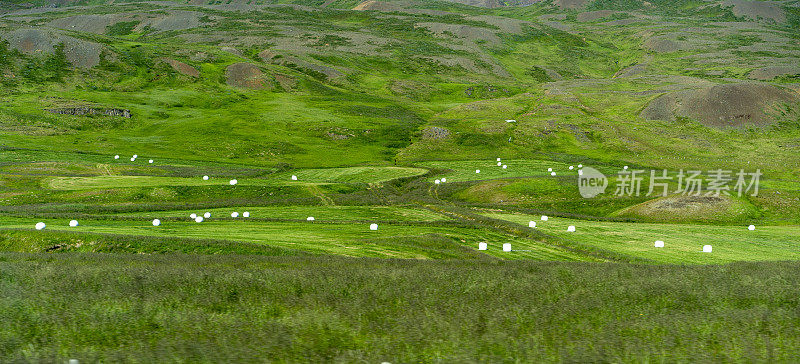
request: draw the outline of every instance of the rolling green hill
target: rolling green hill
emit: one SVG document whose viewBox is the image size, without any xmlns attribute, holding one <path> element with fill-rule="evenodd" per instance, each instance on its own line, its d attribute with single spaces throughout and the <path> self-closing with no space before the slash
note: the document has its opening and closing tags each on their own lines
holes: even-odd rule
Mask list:
<svg viewBox="0 0 800 364">
<path fill-rule="evenodd" d="M 74 356 L 88 361 L 469 362 L 790 361 L 797 344 L 791 271 L 800 249 L 800 1 L 627 1 L 615 0 L 496 1 L 214 0 L 147 1 L 89 0 L 0 1 L 0 271 L 1 311 L 0 357 L 21 361 L 63 361 Z M 664 169 L 675 175 L 702 171 L 696 196 L 681 194 L 685 179 L 670 179 L 665 196 L 647 191 Z M 608 177 L 605 193 L 584 199 L 577 185 L 587 166 Z M 761 172 L 757 193 L 735 194 L 739 171 Z M 639 171 L 643 193 L 618 193 L 631 171 Z M 715 195 L 713 171 L 729 171 L 731 189 Z M 53 313 L 72 300 L 86 302 L 86 312 L 68 311 L 74 322 Z M 422 308 L 423 326 L 412 326 L 411 307 Z M 31 283 L 42 277 L 58 277 L 47 287 Z M 739 335 L 736 325 L 751 327 L 752 339 Z M 251 339 L 266 346 L 230 348 Z M 102 316 L 94 330 L 85 315 Z M 408 341 L 420 334 L 429 335 L 431 342 Z M 381 282 L 364 282 L 375 271 Z M 128 328 L 153 335 L 137 338 Z M 210 213 L 201 223 L 189 217 Z"/>
</svg>

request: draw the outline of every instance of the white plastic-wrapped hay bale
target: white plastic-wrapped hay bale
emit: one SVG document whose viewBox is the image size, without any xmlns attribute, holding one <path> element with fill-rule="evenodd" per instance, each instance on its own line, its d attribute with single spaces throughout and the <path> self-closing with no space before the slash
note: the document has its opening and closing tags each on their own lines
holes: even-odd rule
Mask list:
<svg viewBox="0 0 800 364">
<path fill-rule="evenodd" d="M 119 155 L 115 155 L 114 158 L 116 160 L 117 160 L 121 157 Z"/>
<path fill-rule="evenodd" d="M 578 168 L 582 168 L 583 166 L 584 165 L 580 164 L 579 163 Z"/>
<path fill-rule="evenodd" d="M 756 225 L 749 225 L 748 228 L 749 231 L 754 231 L 756 227 L 754 226 Z"/>
<path fill-rule="evenodd" d="M 548 168 L 548 172 L 552 172 L 554 170 L 552 168 Z"/>
<path fill-rule="evenodd" d="M 496 161 L 499 162 L 501 161 L 501 158 L 497 158 Z"/>
<path fill-rule="evenodd" d="M 497 166 L 502 166 L 502 162 L 498 161 L 497 164 Z"/>
<path fill-rule="evenodd" d="M 507 169 L 508 166 L 507 165 L 503 165 L 502 167 L 503 169 Z"/>
<path fill-rule="evenodd" d="M 307 216 L 307 221 L 315 221 L 315 218 L 313 216 L 309 216 L 308 218 Z"/>
<path fill-rule="evenodd" d="M 211 217 L 211 213 L 209 212 L 205 212 L 207 213 L 204 213 L 203 217 L 206 218 L 206 219 Z"/>
<path fill-rule="evenodd" d="M 624 166 L 623 168 L 624 170 L 628 170 L 629 168 L 629 166 Z"/>
<path fill-rule="evenodd" d="M 237 218 L 239 215 L 239 213 L 237 212 L 232 212 L 231 215 L 232 218 Z"/>
<path fill-rule="evenodd" d="M 480 173 L 480 170 L 478 169 L 477 168 L 475 172 L 476 174 Z"/>
<path fill-rule="evenodd" d="M 581 176 L 583 175 L 583 170 L 581 169 L 579 170 L 578 171 L 578 175 Z"/>
<path fill-rule="evenodd" d="M 542 215 L 541 217 L 541 221 L 548 221 L 549 219 L 549 217 L 545 215 Z"/>
<path fill-rule="evenodd" d="M 441 183 L 441 180 L 437 179 L 433 182 L 438 185 L 439 184 Z"/>
<path fill-rule="evenodd" d="M 200 223 L 204 221 L 204 218 L 202 216 L 198 216 L 195 218 L 195 222 Z"/>
<path fill-rule="evenodd" d="M 446 178 L 442 178 L 441 181 L 443 183 L 447 182 L 446 181 Z"/>
<path fill-rule="evenodd" d="M 250 213 L 246 211 L 244 212 L 243 212 L 242 216 L 246 218 L 249 218 L 250 217 Z"/>
<path fill-rule="evenodd" d="M 296 175 L 292 175 L 291 178 L 291 180 L 296 181 L 298 180 L 298 177 Z"/>
<path fill-rule="evenodd" d="M 576 230 L 575 226 L 571 225 L 569 227 L 568 225 L 567 232 L 575 232 Z"/>
<path fill-rule="evenodd" d="M 378 229 L 378 224 L 374 223 L 373 222 L 370 226 L 370 230 L 375 231 L 379 230 Z"/>
<path fill-rule="evenodd" d="M 484 251 L 488 249 L 487 243 L 483 242 L 479 242 L 478 246 L 478 250 Z"/>
<path fill-rule="evenodd" d="M 148 162 L 149 164 L 153 164 L 154 160 L 152 159 L 151 158 Z"/>
<path fill-rule="evenodd" d="M 551 176 L 556 176 L 556 172 L 551 172 Z"/>
<path fill-rule="evenodd" d="M 135 159 L 139 157 L 137 156 L 139 155 L 135 154 L 131 157 Z"/>
<path fill-rule="evenodd" d="M 663 248 L 664 246 L 664 242 L 660 240 L 658 240 L 654 242 L 654 247 L 659 248 Z"/>
<path fill-rule="evenodd" d="M 43 222 L 39 222 L 35 224 L 36 231 L 37 230 L 42 230 L 46 228 L 46 224 Z"/>
<path fill-rule="evenodd" d="M 570 167 L 567 169 L 572 170 L 574 169 L 574 166 L 568 166 Z"/>
<path fill-rule="evenodd" d="M 506 252 L 511 252 L 512 250 L 511 244 L 509 243 L 504 243 L 503 246 L 503 251 Z"/>
<path fill-rule="evenodd" d="M 72 220 L 69 222 L 69 226 L 72 227 L 77 227 L 79 224 L 80 223 L 76 220 Z"/>
<path fill-rule="evenodd" d="M 155 219 L 152 221 L 152 225 L 155 226 L 160 226 L 161 222 L 159 219 Z"/>
<path fill-rule="evenodd" d="M 209 180 L 209 176 L 206 175 L 201 178 L 204 180 Z"/>
<path fill-rule="evenodd" d="M 135 158 L 130 158 L 130 161 L 133 162 L 135 161 Z"/>
<path fill-rule="evenodd" d="M 529 221 L 529 228 L 535 228 L 536 226 L 536 222 L 534 221 Z"/>
<path fill-rule="evenodd" d="M 238 182 L 238 180 L 236 179 L 231 179 L 229 182 L 230 185 L 236 185 Z"/>
<path fill-rule="evenodd" d="M 197 218 L 197 214 L 193 213 L 188 216 L 192 219 L 193 219 Z"/>
<path fill-rule="evenodd" d="M 712 251 L 712 246 L 710 245 L 704 245 L 703 248 L 703 252 L 706 253 L 711 253 Z"/>
</svg>

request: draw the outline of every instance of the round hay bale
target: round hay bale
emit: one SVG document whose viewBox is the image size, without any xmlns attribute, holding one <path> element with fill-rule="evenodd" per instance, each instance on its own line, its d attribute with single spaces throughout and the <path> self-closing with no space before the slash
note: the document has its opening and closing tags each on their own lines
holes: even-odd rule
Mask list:
<svg viewBox="0 0 800 364">
<path fill-rule="evenodd" d="M 570 225 L 569 227 L 568 225 L 567 232 L 574 232 L 576 231 L 576 227 L 572 225 Z"/>
<path fill-rule="evenodd" d="M 654 247 L 659 248 L 663 248 L 664 246 L 664 242 L 660 240 L 656 241 L 655 240 Z"/>
<path fill-rule="evenodd" d="M 711 253 L 712 251 L 712 246 L 710 245 L 704 245 L 703 248 L 703 252 L 706 253 Z"/>
<path fill-rule="evenodd" d="M 478 248 L 478 250 L 484 251 L 488 249 L 487 243 L 483 242 L 480 242 Z"/>
<path fill-rule="evenodd" d="M 46 224 L 42 222 L 39 222 L 35 224 L 35 229 L 38 230 L 42 230 L 46 228 Z"/>
<path fill-rule="evenodd" d="M 239 215 L 239 213 L 237 212 L 232 212 L 231 215 L 232 218 L 237 218 Z"/>
<path fill-rule="evenodd" d="M 250 213 L 246 211 L 244 212 L 243 212 L 242 216 L 246 218 L 249 218 L 250 217 Z"/>
<path fill-rule="evenodd" d="M 749 225 L 748 228 L 749 231 L 755 231 L 756 228 L 755 225 Z"/>
<path fill-rule="evenodd" d="M 370 226 L 370 230 L 375 231 L 379 230 L 378 229 L 378 224 L 374 223 L 373 222 Z"/>
<path fill-rule="evenodd" d="M 307 216 L 307 221 L 315 221 L 315 218 L 311 216 L 309 216 L 308 218 Z"/>
<path fill-rule="evenodd" d="M 209 176 L 206 175 L 201 178 L 204 180 L 209 180 Z"/>
<path fill-rule="evenodd" d="M 195 218 L 195 222 L 199 223 L 203 222 L 204 218 L 202 216 L 198 216 Z"/>
<path fill-rule="evenodd" d="M 239 182 L 238 181 L 237 179 L 233 179 L 229 181 L 229 184 L 231 185 L 235 185 Z"/>
<path fill-rule="evenodd" d="M 77 227 L 79 224 L 80 223 L 76 220 L 72 220 L 69 222 L 69 226 L 72 227 Z"/>
<path fill-rule="evenodd" d="M 152 225 L 155 226 L 160 226 L 161 222 L 159 219 L 155 219 L 152 221 Z"/>
<path fill-rule="evenodd" d="M 506 252 L 510 252 L 512 251 L 512 247 L 510 243 L 504 243 L 503 246 L 503 251 Z"/>
<path fill-rule="evenodd" d="M 205 212 L 207 213 L 204 213 L 203 217 L 206 218 L 206 219 L 211 217 L 211 213 L 209 212 Z"/>
</svg>

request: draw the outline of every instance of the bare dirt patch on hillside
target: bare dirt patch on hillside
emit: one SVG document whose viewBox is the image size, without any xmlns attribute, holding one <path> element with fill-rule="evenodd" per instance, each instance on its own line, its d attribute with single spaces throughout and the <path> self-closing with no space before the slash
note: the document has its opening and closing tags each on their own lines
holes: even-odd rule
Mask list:
<svg viewBox="0 0 800 364">
<path fill-rule="evenodd" d="M 226 78 L 226 82 L 229 86 L 248 89 L 264 89 L 268 87 L 268 84 L 265 79 L 264 74 L 259 68 L 254 65 L 247 63 L 236 63 L 227 67 L 225 74 Z"/>
<path fill-rule="evenodd" d="M 800 105 L 800 95 L 787 89 L 769 84 L 749 83 L 715 85 L 699 89 L 685 90 L 663 95 L 655 99 L 642 111 L 641 116 L 647 119 L 675 120 L 676 116 L 685 117 L 695 120 L 707 126 L 718 128 L 766 126 L 774 123 L 784 117 L 798 117 L 780 114 L 787 112 L 786 105 L 790 106 L 796 111 Z"/>
</svg>

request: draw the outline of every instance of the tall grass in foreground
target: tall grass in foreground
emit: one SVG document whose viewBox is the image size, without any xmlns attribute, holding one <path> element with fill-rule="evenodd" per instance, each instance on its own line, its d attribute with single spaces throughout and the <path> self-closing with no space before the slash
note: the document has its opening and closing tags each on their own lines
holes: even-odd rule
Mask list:
<svg viewBox="0 0 800 364">
<path fill-rule="evenodd" d="M 87 362 L 364 362 L 369 363 L 462 362 L 791 362 L 800 350 L 800 262 L 745 263 L 717 266 L 649 266 L 625 264 L 543 263 L 519 261 L 434 261 L 355 259 L 340 257 L 293 257 L 83 254 L 79 253 L 47 254 L 1 253 L 0 262 L 0 357 L 10 361 L 59 362 L 72 357 Z"/>
</svg>

